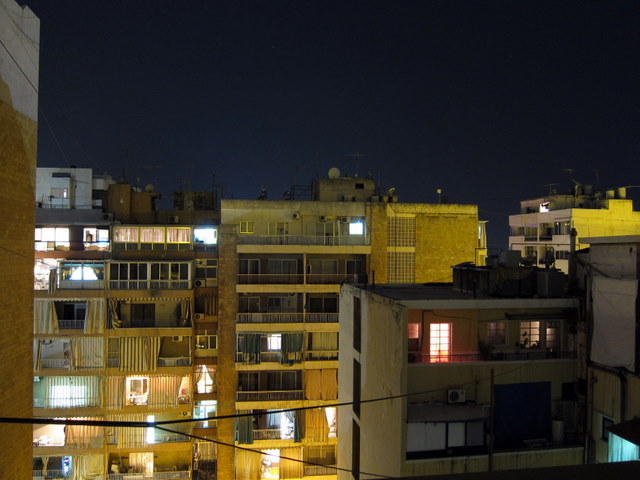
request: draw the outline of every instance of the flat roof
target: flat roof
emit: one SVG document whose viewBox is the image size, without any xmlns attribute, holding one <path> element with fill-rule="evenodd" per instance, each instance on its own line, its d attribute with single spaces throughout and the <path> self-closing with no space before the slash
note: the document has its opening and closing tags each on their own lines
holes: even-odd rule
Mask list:
<svg viewBox="0 0 640 480">
<path fill-rule="evenodd" d="M 619 236 L 612 236 L 590 237 L 579 237 L 579 243 L 587 243 L 592 245 L 601 244 L 615 244 L 636 243 L 640 243 L 640 235 L 623 235 Z"/>
</svg>

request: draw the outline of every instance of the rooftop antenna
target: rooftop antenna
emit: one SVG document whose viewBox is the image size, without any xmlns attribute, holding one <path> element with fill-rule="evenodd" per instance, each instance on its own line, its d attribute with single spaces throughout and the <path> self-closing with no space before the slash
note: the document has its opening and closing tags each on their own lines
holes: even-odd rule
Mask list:
<svg viewBox="0 0 640 480">
<path fill-rule="evenodd" d="M 596 168 L 593 170 L 596 177 L 596 187 L 599 187 L 600 184 L 599 179 L 599 175 L 601 170 L 598 168 Z"/>
<path fill-rule="evenodd" d="M 350 154 L 346 154 L 347 157 L 351 157 L 355 159 L 356 167 L 354 177 L 358 176 L 359 163 L 359 159 L 366 156 L 359 151 L 355 152 Z"/>
<path fill-rule="evenodd" d="M 154 184 L 158 186 L 158 171 L 162 169 L 164 167 L 161 165 L 145 165 L 145 167 L 144 168 L 153 172 L 154 178 Z"/>
<path fill-rule="evenodd" d="M 569 173 L 569 177 L 573 182 L 573 173 L 574 173 L 578 170 L 571 168 L 563 168 L 562 171 L 565 171 Z"/>
<path fill-rule="evenodd" d="M 549 187 L 549 195 L 551 195 L 555 193 L 556 191 L 553 187 L 559 185 L 559 183 L 547 183 L 549 184 L 545 184 L 542 186 Z"/>
</svg>

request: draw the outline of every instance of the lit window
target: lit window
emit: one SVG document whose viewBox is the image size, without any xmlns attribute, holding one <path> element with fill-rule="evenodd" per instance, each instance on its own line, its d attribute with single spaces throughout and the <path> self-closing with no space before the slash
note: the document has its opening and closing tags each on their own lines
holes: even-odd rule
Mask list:
<svg viewBox="0 0 640 480">
<path fill-rule="evenodd" d="M 327 422 L 329 429 L 329 433 L 327 437 L 332 438 L 337 436 L 337 407 L 327 407 L 324 409 Z"/>
<path fill-rule="evenodd" d="M 217 349 L 217 335 L 210 335 L 206 329 L 203 334 L 196 335 L 196 349 L 209 349 L 213 350 Z"/>
<path fill-rule="evenodd" d="M 267 347 L 268 351 L 280 351 L 281 349 L 281 334 L 268 334 L 267 337 Z"/>
<path fill-rule="evenodd" d="M 241 221 L 239 227 L 240 228 L 239 233 L 244 234 L 250 234 L 254 233 L 254 222 L 252 221 Z"/>
<path fill-rule="evenodd" d="M 209 245 L 213 245 L 217 244 L 217 229 L 212 227 L 198 227 L 193 230 L 194 239 L 194 243 L 199 244 Z"/>
<path fill-rule="evenodd" d="M 139 231 L 138 227 L 114 227 L 114 242 L 135 243 L 139 241 Z"/>
<path fill-rule="evenodd" d="M 451 325 L 448 323 L 442 323 L 438 324 L 430 324 L 430 362 L 434 363 L 443 362 L 449 362 L 451 340 L 450 333 L 450 329 Z"/>
<path fill-rule="evenodd" d="M 68 197 L 68 189 L 66 188 L 51 188 L 51 193 L 50 197 L 53 199 L 67 199 Z"/>
<path fill-rule="evenodd" d="M 149 444 L 154 444 L 155 442 L 155 428 L 153 427 L 147 427 L 146 432 L 146 443 Z M 147 415 L 146 421 L 151 423 L 155 421 L 155 415 Z"/>
<path fill-rule="evenodd" d="M 268 222 L 268 235 L 289 235 L 288 222 Z"/>
<path fill-rule="evenodd" d="M 60 407 L 71 407 L 86 406 L 85 398 L 86 396 L 86 386 L 80 385 L 53 385 L 50 391 L 51 393 L 50 406 L 55 408 Z"/>
<path fill-rule="evenodd" d="M 92 228 L 83 228 L 83 236 L 85 244 L 90 244 L 88 245 L 97 244 L 103 244 L 108 243 L 109 239 L 109 233 L 108 229 Z"/>
<path fill-rule="evenodd" d="M 364 223 L 361 221 L 356 221 L 349 223 L 349 234 L 352 235 L 363 235 L 364 233 Z"/>
<path fill-rule="evenodd" d="M 408 326 L 408 338 L 411 339 L 418 339 L 420 336 L 420 324 L 413 323 L 409 323 Z"/>
<path fill-rule="evenodd" d="M 126 396 L 125 403 L 127 405 L 147 405 L 149 390 L 149 381 L 148 377 L 127 377 L 126 380 L 125 392 Z"/>
<path fill-rule="evenodd" d="M 190 243 L 191 237 L 190 228 L 180 227 L 167 227 L 166 232 L 166 237 L 167 243 Z"/>
<path fill-rule="evenodd" d="M 164 229 L 160 227 L 140 227 L 140 241 L 143 243 L 164 243 Z"/>
<path fill-rule="evenodd" d="M 89 281 L 104 280 L 104 264 L 82 263 L 83 262 L 75 263 L 62 262 L 60 266 L 60 276 L 61 280 L 80 281 Z"/>
<path fill-rule="evenodd" d="M 520 323 L 520 335 L 519 346 L 522 348 L 540 348 L 540 321 L 524 321 Z"/>
<path fill-rule="evenodd" d="M 213 393 L 215 390 L 215 370 L 212 366 L 211 369 L 205 365 L 201 365 L 196 367 L 195 378 L 196 389 L 196 393 L 202 394 L 205 393 Z"/>
</svg>

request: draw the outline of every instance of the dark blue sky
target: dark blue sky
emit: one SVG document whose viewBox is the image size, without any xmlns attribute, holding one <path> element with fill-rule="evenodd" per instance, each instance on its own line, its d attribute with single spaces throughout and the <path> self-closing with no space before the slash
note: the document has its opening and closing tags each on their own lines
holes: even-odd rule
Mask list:
<svg viewBox="0 0 640 480">
<path fill-rule="evenodd" d="M 41 19 L 39 166 L 89 166 L 120 179 L 124 167 L 130 182 L 153 183 L 167 197 L 188 179 L 193 189 L 208 189 L 215 182 L 225 184 L 225 197 L 255 198 L 263 183 L 269 187 L 269 199 L 278 199 L 291 183 L 303 184 L 335 165 L 345 174 L 373 175 L 384 187 L 395 186 L 402 202 L 434 202 L 441 187 L 452 203 L 479 203 L 481 217 L 489 221 L 489 246 L 506 246 L 508 214 L 518 213 L 518 200 L 548 192 L 544 184 L 557 183 L 563 192 L 571 185 L 565 168 L 577 169 L 573 176 L 584 183 L 596 183 L 596 168 L 602 185 L 640 184 L 637 162 L 640 151 L 640 3 L 636 1 L 329 1 L 77 1 L 23 0 Z"/>
</svg>

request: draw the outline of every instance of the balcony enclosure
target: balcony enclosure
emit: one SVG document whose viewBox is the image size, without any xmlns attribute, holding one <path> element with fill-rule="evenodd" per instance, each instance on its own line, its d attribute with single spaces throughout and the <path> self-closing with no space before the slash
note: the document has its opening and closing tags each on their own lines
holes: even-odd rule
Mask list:
<svg viewBox="0 0 640 480">
<path fill-rule="evenodd" d="M 300 400 L 303 398 L 302 383 L 302 370 L 294 370 L 292 371 L 240 371 L 238 374 L 238 384 L 237 401 L 266 401 L 289 400 Z"/>
<path fill-rule="evenodd" d="M 282 294 L 254 294 L 239 294 L 239 312 L 237 316 L 237 323 L 338 323 L 338 296 L 334 294 L 300 294 L 296 293 Z"/>
<path fill-rule="evenodd" d="M 180 299 L 150 298 L 132 300 L 112 299 L 110 303 L 110 319 L 109 323 L 111 328 L 184 328 L 192 326 L 192 305 L 190 299 Z"/>
<path fill-rule="evenodd" d="M 217 245 L 217 226 L 202 226 L 196 227 L 172 225 L 168 226 L 136 226 L 130 225 L 128 226 L 113 226 L 113 251 L 186 251 L 197 250 L 204 251 L 214 249 Z"/>
<path fill-rule="evenodd" d="M 179 262 L 111 262 L 109 270 L 109 284 L 110 288 L 115 290 L 122 289 L 126 290 L 135 289 L 186 289 L 191 288 L 191 262 Z"/>
</svg>

